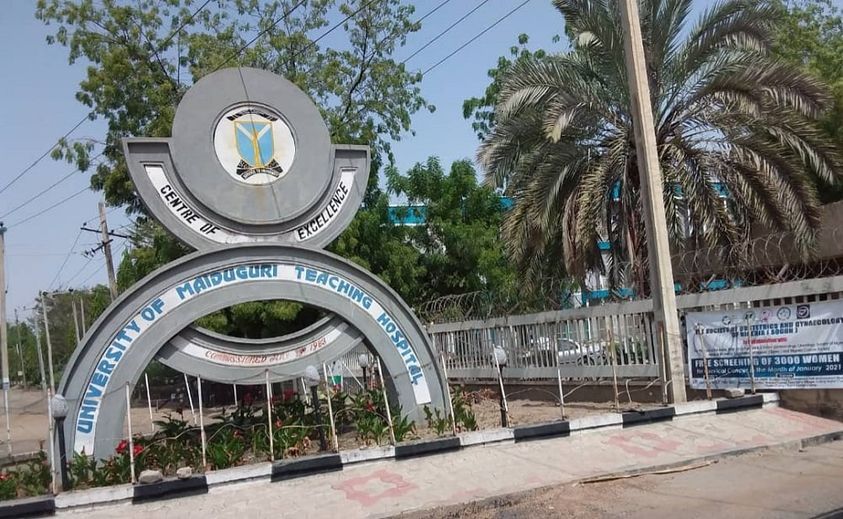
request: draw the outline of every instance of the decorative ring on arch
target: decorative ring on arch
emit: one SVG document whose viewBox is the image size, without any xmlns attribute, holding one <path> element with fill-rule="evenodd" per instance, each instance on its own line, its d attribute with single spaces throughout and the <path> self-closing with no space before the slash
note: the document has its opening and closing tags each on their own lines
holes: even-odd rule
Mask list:
<svg viewBox="0 0 843 519">
<path fill-rule="evenodd" d="M 361 343 L 363 335 L 352 326 L 336 316 L 328 316 L 295 333 L 267 339 L 241 339 L 219 334 L 197 327 L 187 328 L 171 339 L 157 354 L 157 360 L 180 372 L 217 382 L 235 384 L 261 384 L 265 382 L 267 373 L 271 382 L 279 382 L 299 377 L 308 365 L 318 366 L 332 360 L 349 351 Z"/>
<path fill-rule="evenodd" d="M 178 332 L 191 325 L 196 318 L 232 305 L 249 301 L 283 299 L 300 301 L 333 313 L 358 330 L 381 358 L 404 413 L 418 420 L 425 404 L 444 409 L 445 387 L 432 346 L 421 324 L 403 300 L 377 277 L 347 260 L 321 250 L 267 244 L 235 246 L 192 254 L 153 272 L 116 300 L 90 329 L 70 359 L 63 375 L 59 391 L 69 396 L 70 412 L 64 430 L 74 450 L 101 458 L 110 455 L 121 437 L 126 408 L 125 389 L 137 381 L 147 365 Z"/>
<path fill-rule="evenodd" d="M 369 174 L 369 150 L 367 146 L 331 144 L 329 134 L 317 108 L 307 95 L 286 79 L 265 71 L 248 68 L 229 68 L 210 74 L 191 87 L 179 104 L 174 120 L 172 138 L 128 138 L 123 143 L 128 169 L 140 197 L 152 215 L 180 240 L 199 250 L 227 244 L 270 242 L 321 248 L 326 246 L 348 226 L 362 202 Z"/>
</svg>

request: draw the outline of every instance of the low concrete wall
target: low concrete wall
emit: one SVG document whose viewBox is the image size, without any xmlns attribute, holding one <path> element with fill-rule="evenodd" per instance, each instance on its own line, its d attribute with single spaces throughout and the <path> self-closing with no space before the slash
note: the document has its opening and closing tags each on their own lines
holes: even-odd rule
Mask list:
<svg viewBox="0 0 843 519">
<path fill-rule="evenodd" d="M 505 381 L 504 384 L 508 399 L 512 400 L 553 401 L 558 401 L 558 386 L 556 381 Z M 610 402 L 614 400 L 614 389 L 611 382 L 601 381 L 584 385 L 567 382 L 563 383 L 563 389 L 566 395 L 566 402 Z M 626 403 L 630 400 L 637 403 L 661 403 L 662 399 L 661 387 L 658 383 L 650 385 L 650 382 L 631 381 L 628 386 L 619 380 L 619 398 L 622 403 Z M 451 386 L 462 386 L 471 391 L 486 389 L 498 394 L 499 384 L 497 380 L 473 380 L 471 381 L 450 381 Z M 706 398 L 705 390 L 696 390 L 686 386 L 687 395 L 689 400 L 702 400 Z M 726 396 L 724 391 L 712 390 L 713 398 L 721 398 Z"/>
<path fill-rule="evenodd" d="M 839 421 L 843 421 L 843 389 L 807 389 L 803 390 L 780 390 L 781 405 L 789 409 Z"/>
</svg>

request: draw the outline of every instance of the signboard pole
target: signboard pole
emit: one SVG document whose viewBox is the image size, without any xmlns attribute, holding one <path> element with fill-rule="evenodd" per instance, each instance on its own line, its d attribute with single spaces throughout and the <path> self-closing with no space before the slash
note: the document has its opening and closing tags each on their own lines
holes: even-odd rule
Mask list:
<svg viewBox="0 0 843 519">
<path fill-rule="evenodd" d="M 707 399 L 712 400 L 711 380 L 710 382 L 708 363 L 707 348 L 704 341 L 699 333 L 699 324 L 695 328 L 696 333 L 694 337 L 694 345 L 698 342 L 702 345 L 703 366 L 706 388 Z"/>
<path fill-rule="evenodd" d="M 131 483 L 136 483 L 134 448 L 133 431 L 131 413 L 131 390 L 128 382 L 125 387 L 125 391 L 127 410 L 128 442 L 128 446 L 130 461 L 130 467 Z"/>
<path fill-rule="evenodd" d="M 447 372 L 447 366 L 444 352 L 441 352 L 440 355 L 442 366 L 446 392 L 448 396 L 449 411 L 451 420 L 452 429 L 455 436 L 457 435 L 456 417 L 455 416 L 453 402 L 453 396 L 452 398 Z"/>
<path fill-rule="evenodd" d="M 203 402 L 202 381 L 201 377 L 197 376 L 197 387 L 199 411 L 199 418 L 200 434 L 202 453 L 202 461 L 203 471 L 207 471 L 207 461 L 206 456 L 207 444 L 206 433 L 204 428 L 203 411 Z"/>
<path fill-rule="evenodd" d="M 156 428 L 153 415 L 151 403 L 151 397 L 149 381 L 148 375 L 145 371 L 144 375 L 146 392 L 148 408 L 152 430 L 153 434 L 155 432 Z"/>
<path fill-rule="evenodd" d="M 334 452 L 339 452 L 338 442 L 332 406 L 332 395 L 331 386 L 329 382 L 327 367 L 325 363 L 323 363 L 323 373 L 325 378 L 326 388 L 326 397 L 332 438 L 333 448 Z"/>
<path fill-rule="evenodd" d="M 191 413 L 193 418 L 194 424 L 195 425 L 197 424 L 197 420 L 194 407 L 191 391 L 190 391 L 188 375 L 184 372 L 184 378 L 186 391 L 188 396 L 189 404 L 191 409 Z"/>
<path fill-rule="evenodd" d="M 389 427 L 390 437 L 392 445 L 396 444 L 395 436 L 392 418 L 387 393 L 386 387 L 385 386 L 380 357 L 376 357 L 379 377 L 385 405 L 387 418 Z"/>
<path fill-rule="evenodd" d="M 267 419 L 270 453 L 270 461 L 274 461 L 274 434 L 272 420 L 272 404 L 271 406 L 272 390 L 269 375 L 269 371 L 268 368 L 265 372 L 266 397 L 267 405 Z"/>
<path fill-rule="evenodd" d="M 749 371 L 751 390 L 752 395 L 756 393 L 755 380 L 754 355 L 753 334 L 752 328 L 753 327 L 754 316 L 749 315 L 752 312 L 747 312 L 746 319 L 748 331 L 748 341 L 749 363 Z M 750 320 L 751 316 L 753 319 Z"/>
</svg>

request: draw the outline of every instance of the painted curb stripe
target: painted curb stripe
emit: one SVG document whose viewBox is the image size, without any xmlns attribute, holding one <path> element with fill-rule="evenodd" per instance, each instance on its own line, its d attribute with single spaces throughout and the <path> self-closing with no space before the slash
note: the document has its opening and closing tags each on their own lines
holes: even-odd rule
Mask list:
<svg viewBox="0 0 843 519">
<path fill-rule="evenodd" d="M 272 464 L 271 481 L 276 482 L 311 475 L 342 470 L 343 466 L 340 454 L 330 454 L 288 461 L 279 461 Z"/>
<path fill-rule="evenodd" d="M 14 518 L 27 517 L 48 516 L 55 515 L 55 500 L 53 496 L 46 496 L 13 500 L 9 502 L 0 504 L 0 518 Z"/>
<path fill-rule="evenodd" d="M 196 475 L 185 479 L 173 479 L 151 484 L 141 484 L 134 486 L 134 494 L 131 502 L 136 503 L 180 497 L 190 495 L 204 494 L 208 492 L 208 487 L 206 479 L 204 475 Z"/>
<path fill-rule="evenodd" d="M 666 408 L 662 408 L 647 410 L 640 412 L 628 412 L 622 414 L 623 426 L 625 428 L 631 426 L 649 424 L 665 421 L 671 421 L 676 414 L 676 411 L 674 407 L 668 407 Z"/>
<path fill-rule="evenodd" d="M 150 494 L 155 487 L 165 485 L 164 492 L 158 492 L 146 498 L 175 497 L 192 493 L 204 493 L 212 486 L 264 477 L 263 471 L 271 472 L 271 481 L 278 481 L 322 473 L 342 470 L 344 465 L 368 461 L 383 461 L 393 459 L 402 459 L 457 450 L 465 446 L 544 438 L 569 436 L 571 432 L 606 428 L 619 425 L 627 426 L 665 421 L 684 414 L 706 414 L 716 410 L 718 414 L 761 408 L 765 403 L 775 405 L 779 401 L 777 393 L 766 393 L 736 399 L 705 402 L 695 402 L 640 412 L 625 413 L 621 415 L 602 415 L 569 421 L 561 421 L 513 428 L 470 432 L 457 437 L 450 437 L 399 445 L 393 448 L 384 446 L 380 452 L 370 452 L 363 456 L 357 456 L 347 451 L 341 454 L 330 454 L 304 459 L 284 460 L 236 475 L 223 475 L 221 471 L 211 474 L 211 485 L 207 483 L 205 476 L 195 476 L 189 480 L 170 480 L 156 484 L 135 486 L 133 503 L 141 501 L 139 493 Z M 55 513 L 55 498 L 49 497 L 15 500 L 0 505 L 0 518 L 40 515 L 50 515 Z M 91 499 L 85 503 L 79 495 L 66 509 L 112 503 L 114 499 Z M 815 438 L 803 439 L 804 443 L 811 444 L 843 438 L 843 432 L 835 432 Z M 179 482 L 199 480 L 194 489 L 174 487 Z M 84 492 L 91 492 L 91 498 L 99 488 Z M 39 507 L 31 512 L 26 507 Z"/>
<path fill-rule="evenodd" d="M 395 460 L 423 456 L 438 453 L 459 450 L 461 447 L 460 437 L 448 437 L 443 438 L 419 442 L 400 444 L 395 447 Z"/>
<path fill-rule="evenodd" d="M 716 402 L 717 406 L 716 410 L 716 414 L 721 414 L 749 408 L 762 408 L 764 403 L 764 399 L 763 395 L 754 395 L 734 399 L 720 400 Z"/>
<path fill-rule="evenodd" d="M 513 431 L 514 439 L 516 443 L 523 441 L 535 440 L 540 439 L 556 437 L 566 437 L 570 435 L 571 430 L 569 421 L 561 421 L 527 426 L 515 427 Z"/>
</svg>

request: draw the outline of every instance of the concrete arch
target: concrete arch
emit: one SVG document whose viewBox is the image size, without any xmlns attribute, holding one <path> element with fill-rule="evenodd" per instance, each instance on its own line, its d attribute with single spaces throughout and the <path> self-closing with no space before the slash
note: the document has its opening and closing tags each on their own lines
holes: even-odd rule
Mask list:
<svg viewBox="0 0 843 519">
<path fill-rule="evenodd" d="M 65 424 L 67 437 L 75 452 L 84 451 L 99 458 L 110 455 L 121 438 L 125 406 L 125 386 L 136 382 L 145 367 L 165 343 L 199 317 L 228 306 L 248 301 L 282 299 L 300 301 L 332 312 L 359 330 L 380 356 L 395 388 L 404 413 L 415 419 L 421 418 L 421 407 L 427 404 L 444 410 L 445 386 L 432 346 L 421 324 L 401 298 L 374 275 L 344 259 L 325 251 L 278 245 L 261 244 L 236 246 L 191 254 L 150 274 L 115 301 L 90 329 L 70 360 L 64 372 L 59 390 L 68 400 L 70 412 Z"/>
<path fill-rule="evenodd" d="M 220 383 L 261 384 L 265 382 L 267 371 L 271 382 L 278 382 L 299 377 L 308 365 L 320 365 L 336 358 L 357 346 L 363 339 L 362 333 L 339 317 L 329 316 L 298 332 L 279 337 L 253 340 L 230 337 L 196 327 L 188 327 L 171 339 L 156 355 L 157 360 L 178 371 Z"/>
</svg>

